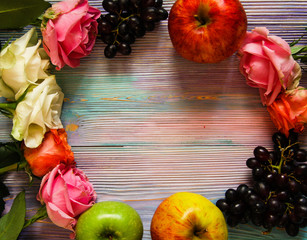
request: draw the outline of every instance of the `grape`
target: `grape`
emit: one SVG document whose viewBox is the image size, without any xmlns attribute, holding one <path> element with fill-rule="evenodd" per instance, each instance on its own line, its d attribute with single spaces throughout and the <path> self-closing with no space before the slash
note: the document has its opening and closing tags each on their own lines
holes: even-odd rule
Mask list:
<svg viewBox="0 0 307 240">
<path fill-rule="evenodd" d="M 129 55 L 131 52 L 131 48 L 129 44 L 127 43 L 122 42 L 122 44 L 121 42 L 118 46 L 118 52 L 119 52 L 124 55 Z"/>
<path fill-rule="evenodd" d="M 229 209 L 229 205 L 226 200 L 227 199 L 220 199 L 216 202 L 216 206 L 223 212 L 227 212 Z"/>
<path fill-rule="evenodd" d="M 141 0 L 130 0 L 131 7 L 132 5 L 135 9 L 139 9 L 141 5 Z"/>
<path fill-rule="evenodd" d="M 163 8 L 158 8 L 157 16 L 157 20 L 159 21 L 162 20 L 166 20 L 168 17 L 168 12 Z"/>
<path fill-rule="evenodd" d="M 259 180 L 264 176 L 265 170 L 261 167 L 257 167 L 253 169 L 252 172 L 253 179 L 258 180 Z"/>
<path fill-rule="evenodd" d="M 277 223 L 277 226 L 281 228 L 284 228 L 285 226 L 289 221 L 288 215 L 287 212 L 284 212 L 282 216 L 280 218 Z"/>
<path fill-rule="evenodd" d="M 261 165 L 260 163 L 257 159 L 253 158 L 249 158 L 246 162 L 247 167 L 251 168 L 252 169 L 256 167 L 260 167 Z"/>
<path fill-rule="evenodd" d="M 104 9 L 108 12 L 113 13 L 115 13 L 119 11 L 119 7 L 118 0 L 103 0 L 102 5 Z"/>
<path fill-rule="evenodd" d="M 107 14 L 104 16 L 108 23 L 111 24 L 112 27 L 116 27 L 119 22 L 119 19 L 117 15 L 116 14 L 112 14 L 111 13 Z"/>
<path fill-rule="evenodd" d="M 112 44 L 111 45 L 107 45 L 105 48 L 104 53 L 107 58 L 111 58 L 115 57 L 116 53 L 117 53 L 117 49 L 116 45 Z"/>
<path fill-rule="evenodd" d="M 303 149 L 298 149 L 296 152 L 295 156 L 294 157 L 297 162 L 306 162 L 307 160 L 307 154 L 305 150 Z"/>
<path fill-rule="evenodd" d="M 248 193 L 249 187 L 245 184 L 240 184 L 237 188 L 236 190 L 238 194 L 238 196 L 242 198 L 242 197 L 244 198 Z"/>
<path fill-rule="evenodd" d="M 286 190 L 282 190 L 278 192 L 277 191 L 276 197 L 279 201 L 284 202 L 287 200 L 288 200 L 289 195 L 287 191 Z"/>
<path fill-rule="evenodd" d="M 291 173 L 293 170 L 293 166 L 289 164 L 285 164 L 287 165 L 283 165 L 281 168 L 281 172 L 284 173 Z"/>
<path fill-rule="evenodd" d="M 125 22 L 124 22 L 120 24 L 118 28 L 119 34 L 123 36 L 129 33 L 129 27 L 127 23 Z"/>
<path fill-rule="evenodd" d="M 134 29 L 133 28 L 133 33 L 134 33 L 136 37 L 143 37 L 145 35 L 146 31 L 145 26 L 142 24 L 140 25 Z"/>
<path fill-rule="evenodd" d="M 164 1 L 162 0 L 103 0 L 102 5 L 104 9 L 107 13 L 103 15 L 97 20 L 98 24 L 98 30 L 99 36 L 103 42 L 107 44 L 104 53 L 107 58 L 114 58 L 118 51 L 124 55 L 129 55 L 131 52 L 131 46 L 135 41 L 136 38 L 143 37 L 146 33 L 146 31 L 153 31 L 155 28 L 155 22 L 167 19 L 168 13 L 162 6 Z"/>
<path fill-rule="evenodd" d="M 299 196 L 298 196 L 295 201 L 297 205 L 298 204 L 307 206 L 307 198 L 303 195 Z"/>
<path fill-rule="evenodd" d="M 267 229 L 271 229 L 272 227 L 276 226 L 279 220 L 279 217 L 277 215 L 269 213 L 269 214 L 266 215 L 263 220 L 264 221 L 263 223 L 263 227 Z"/>
<path fill-rule="evenodd" d="M 217 204 L 222 209 L 227 218 L 227 222 L 229 226 L 235 226 L 240 223 L 247 223 L 250 221 L 257 226 L 262 226 L 270 231 L 276 226 L 285 229 L 288 235 L 293 236 L 297 235 L 300 227 L 307 227 L 307 221 L 307 151 L 298 147 L 298 134 L 290 130 L 288 139 L 284 134 L 277 132 L 272 137 L 274 150 L 269 152 L 267 148 L 258 145 L 253 152 L 253 157 L 247 159 L 246 166 L 251 169 L 253 183 L 253 187 L 249 187 L 245 184 L 241 184 L 235 189 L 228 189 L 225 193 L 225 199 L 220 200 Z"/>
<path fill-rule="evenodd" d="M 254 190 L 251 188 L 249 188 L 246 193 L 243 197 L 243 200 L 248 204 L 249 202 L 250 195 L 254 194 Z M 240 196 L 241 197 L 242 199 L 242 196 Z"/>
<path fill-rule="evenodd" d="M 266 209 L 266 206 L 264 202 L 260 200 L 258 201 L 254 204 L 253 203 L 252 209 L 251 209 L 253 213 L 258 213 L 256 214 L 264 213 Z"/>
<path fill-rule="evenodd" d="M 141 4 L 142 8 L 151 7 L 155 5 L 155 0 L 141 0 Z"/>
<path fill-rule="evenodd" d="M 120 10 L 128 10 L 129 8 L 130 1 L 128 0 L 118 0 L 118 5 Z"/>
<path fill-rule="evenodd" d="M 249 222 L 251 219 L 251 212 L 247 209 L 246 208 L 245 212 L 244 212 L 240 222 L 241 224 L 245 224 Z"/>
<path fill-rule="evenodd" d="M 249 195 L 246 202 L 251 206 L 252 206 L 258 202 L 259 200 L 260 202 L 260 198 L 257 194 L 253 193 Z"/>
<path fill-rule="evenodd" d="M 229 209 L 231 214 L 238 215 L 239 215 L 243 214 L 245 209 L 245 205 L 242 202 L 238 201 L 239 202 L 235 202 L 231 204 Z"/>
<path fill-rule="evenodd" d="M 130 18 L 129 16 L 128 23 L 128 24 L 131 30 L 133 30 L 139 27 L 140 24 L 141 26 L 141 21 L 140 17 L 136 16 L 131 16 Z"/>
<path fill-rule="evenodd" d="M 162 7 L 163 3 L 163 0 L 156 0 L 155 3 L 155 5 L 154 6 L 158 8 Z"/>
<path fill-rule="evenodd" d="M 257 226 L 261 226 L 263 221 L 263 216 L 262 214 L 252 213 L 251 219 L 253 224 Z"/>
<path fill-rule="evenodd" d="M 106 19 L 102 19 L 99 23 L 98 25 L 100 34 L 102 35 L 106 34 L 110 34 L 112 31 L 112 26 L 108 23 Z"/>
<path fill-rule="evenodd" d="M 235 227 L 236 226 L 240 223 L 242 217 L 239 215 L 230 215 L 226 218 L 228 219 L 226 220 L 228 225 L 231 227 Z"/>
<path fill-rule="evenodd" d="M 257 192 L 262 199 L 266 199 L 269 195 L 270 191 L 270 189 L 268 185 L 266 183 L 262 182 L 259 181 L 254 184 L 254 188 L 255 192 Z"/>
<path fill-rule="evenodd" d="M 276 185 L 280 187 L 284 187 L 288 181 L 288 177 L 287 174 L 278 174 L 276 177 Z"/>
<path fill-rule="evenodd" d="M 155 22 L 144 22 L 144 26 L 147 32 L 148 31 L 153 31 L 155 28 Z"/>
<path fill-rule="evenodd" d="M 269 210 L 269 212 L 274 212 L 272 213 L 280 212 L 281 208 L 281 204 L 277 197 L 271 197 L 267 202 L 267 206 Z"/>
<path fill-rule="evenodd" d="M 122 41 L 127 43 L 131 44 L 135 42 L 135 37 L 132 33 L 128 33 L 122 37 Z"/>
<path fill-rule="evenodd" d="M 302 218 L 297 215 L 296 214 L 294 211 L 291 211 L 288 215 L 290 221 L 295 224 L 299 224 L 303 222 L 303 218 Z"/>
<path fill-rule="evenodd" d="M 261 146 L 259 146 L 254 149 L 254 154 L 255 158 L 261 162 L 263 162 L 263 163 L 269 160 L 270 156 L 270 155 L 269 151 L 265 148 Z"/>
<path fill-rule="evenodd" d="M 295 194 L 300 192 L 300 185 L 297 181 L 293 180 L 289 180 L 286 187 L 287 187 L 288 191 L 290 191 L 290 192 Z"/>
<path fill-rule="evenodd" d="M 298 142 L 298 138 L 299 134 L 298 133 L 293 131 L 293 130 L 292 128 L 289 132 L 289 138 L 288 136 L 289 142 L 289 144 L 293 144 Z"/>
<path fill-rule="evenodd" d="M 296 145 L 290 146 L 288 146 L 284 153 L 285 156 L 290 158 L 294 158 L 292 157 L 295 156 L 297 151 L 298 151 L 299 147 L 297 144 Z"/>
<path fill-rule="evenodd" d="M 288 223 L 285 225 L 285 229 L 288 235 L 293 237 L 298 235 L 299 231 L 299 225 L 297 224 L 292 223 Z"/>
<path fill-rule="evenodd" d="M 305 164 L 300 164 L 302 165 L 298 165 L 294 170 L 294 172 L 295 176 L 300 177 L 298 178 L 303 177 L 307 175 L 307 165 Z"/>
<path fill-rule="evenodd" d="M 272 162 L 272 164 L 276 164 L 279 160 L 280 156 L 279 158 L 280 153 L 279 154 L 274 151 L 270 151 L 269 154 L 270 154 L 270 158 Z M 278 148 L 278 152 L 280 152 L 279 150 Z"/>
<path fill-rule="evenodd" d="M 231 203 L 235 202 L 238 198 L 238 192 L 237 194 L 236 190 L 232 189 L 228 189 L 225 193 L 225 197 L 227 202 L 230 203 Z"/>
<path fill-rule="evenodd" d="M 275 183 L 276 178 L 277 174 L 276 172 L 265 172 L 263 176 L 263 180 L 268 184 L 270 185 L 274 185 Z"/>
<path fill-rule="evenodd" d="M 294 214 L 299 217 L 305 219 L 307 218 L 307 206 L 305 205 L 297 204 L 299 205 L 295 205 L 294 210 Z"/>
<path fill-rule="evenodd" d="M 159 19 L 158 16 L 159 13 L 157 8 L 153 7 L 148 7 L 143 10 L 142 9 L 141 16 L 142 20 L 147 21 L 155 21 Z"/>
<path fill-rule="evenodd" d="M 288 141 L 286 136 L 283 133 L 277 132 L 273 134 L 272 139 L 274 143 L 276 146 L 285 147 L 288 145 Z"/>
<path fill-rule="evenodd" d="M 115 41 L 115 37 L 113 33 L 109 34 L 106 34 L 101 36 L 102 41 L 107 44 L 110 45 L 108 44 L 113 44 Z"/>
</svg>

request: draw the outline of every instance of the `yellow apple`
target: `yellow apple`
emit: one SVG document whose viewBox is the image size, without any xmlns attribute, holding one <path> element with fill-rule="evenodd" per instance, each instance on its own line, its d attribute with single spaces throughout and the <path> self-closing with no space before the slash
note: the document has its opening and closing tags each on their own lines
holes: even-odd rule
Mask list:
<svg viewBox="0 0 307 240">
<path fill-rule="evenodd" d="M 223 213 L 211 201 L 199 194 L 187 192 L 180 192 L 172 195 L 165 199 L 158 207 L 155 212 L 151 222 L 151 234 L 152 240 L 228 240 L 228 231 L 226 222 Z"/>
</svg>

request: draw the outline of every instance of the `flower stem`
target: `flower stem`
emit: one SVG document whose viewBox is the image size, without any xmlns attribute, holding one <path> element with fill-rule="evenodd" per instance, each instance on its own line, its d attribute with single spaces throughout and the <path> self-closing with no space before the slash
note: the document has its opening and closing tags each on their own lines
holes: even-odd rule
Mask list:
<svg viewBox="0 0 307 240">
<path fill-rule="evenodd" d="M 13 115 L 15 110 L 17 106 L 17 102 L 14 102 L 10 103 L 0 103 L 0 112 L 4 115 L 10 118 L 13 118 Z"/>
<path fill-rule="evenodd" d="M 32 218 L 28 220 L 26 219 L 25 223 L 23 227 L 23 229 L 36 222 L 36 221 L 44 219 L 48 217 L 47 211 L 46 209 L 46 205 L 42 205 L 37 211 L 35 215 L 33 216 L 32 217 Z"/>
<path fill-rule="evenodd" d="M 24 167 L 28 164 L 27 163 L 26 161 L 22 161 L 22 162 L 12 164 L 2 168 L 0 168 L 0 175 L 9 171 L 11 171 L 26 168 Z"/>
</svg>

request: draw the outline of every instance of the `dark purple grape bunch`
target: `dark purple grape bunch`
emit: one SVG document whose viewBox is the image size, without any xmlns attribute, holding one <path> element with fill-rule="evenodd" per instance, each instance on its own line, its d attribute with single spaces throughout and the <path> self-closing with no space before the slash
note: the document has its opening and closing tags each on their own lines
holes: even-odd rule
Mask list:
<svg viewBox="0 0 307 240">
<path fill-rule="evenodd" d="M 136 38 L 143 37 L 147 31 L 153 31 L 157 22 L 168 19 L 168 12 L 162 7 L 163 3 L 163 0 L 103 0 L 102 5 L 104 9 L 107 13 L 102 15 L 98 20 L 98 25 L 99 35 L 102 41 L 107 44 L 104 51 L 105 58 L 114 58 L 118 52 L 124 55 L 129 55 L 131 52 L 131 45 L 135 42 Z"/>
<path fill-rule="evenodd" d="M 254 150 L 254 156 L 250 158 L 246 161 L 246 165 L 252 170 L 252 182 L 250 187 L 245 184 L 241 184 L 235 189 L 228 189 L 225 193 L 225 198 L 217 200 L 216 204 L 223 213 L 229 226 L 234 227 L 241 223 L 242 224 L 250 222 L 257 226 L 265 228 L 265 232 L 268 233 L 275 227 L 284 228 L 289 236 L 296 236 L 299 232 L 299 228 L 307 226 L 307 155 L 306 151 L 299 146 L 297 133 L 290 131 L 288 137 L 279 132 L 273 134 L 272 139 L 274 144 L 272 152 L 262 146 L 257 146 Z"/>
</svg>

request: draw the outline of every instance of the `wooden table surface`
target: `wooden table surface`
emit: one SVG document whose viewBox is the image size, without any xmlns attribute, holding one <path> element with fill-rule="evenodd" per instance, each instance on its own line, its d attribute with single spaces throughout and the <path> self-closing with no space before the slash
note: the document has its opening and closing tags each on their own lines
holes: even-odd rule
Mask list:
<svg viewBox="0 0 307 240">
<path fill-rule="evenodd" d="M 65 97 L 65 101 L 61 118 L 68 134 L 68 140 L 74 152 L 77 166 L 85 172 L 93 184 L 98 196 L 97 201 L 113 200 L 126 202 L 138 211 L 144 224 L 144 239 L 150 239 L 150 222 L 155 210 L 163 199 L 178 191 L 189 191 L 201 194 L 213 201 L 223 197 L 226 189 L 236 187 L 242 183 L 250 183 L 251 171 L 245 165 L 246 159 L 252 156 L 254 148 L 260 144 L 272 150 L 271 135 L 276 131 L 268 113 L 261 103 L 258 90 L 247 86 L 244 78 L 238 71 L 238 58 L 234 55 L 221 63 L 213 64 L 198 64 L 181 58 L 172 47 L 167 28 L 167 21 L 162 21 L 153 32 L 148 33 L 133 44 L 131 56 L 118 55 L 113 59 L 105 59 L 103 52 L 105 44 L 98 40 L 91 55 L 83 59 L 80 67 L 73 69 L 66 67 L 60 71 L 55 71 L 58 84 L 62 87 Z M 248 19 L 248 31 L 258 26 L 266 26 L 272 34 L 280 36 L 289 43 L 305 34 L 302 44 L 307 44 L 305 28 L 307 24 L 307 0 L 290 1 L 242 0 Z M 35 198 L 41 180 L 36 179 L 31 187 L 28 186 L 28 176 L 23 172 L 12 172 L 3 176 L 11 194 L 7 201 L 6 209 L 8 210 L 13 199 L 22 189 L 26 190 L 28 215 L 32 215 L 41 204 Z M 307 239 L 306 227 L 296 238 L 288 237 L 284 231 L 275 229 L 269 236 L 261 234 L 264 229 L 248 224 L 229 229 L 229 239 L 237 240 L 266 239 Z M 56 226 L 47 219 L 36 223 L 24 230 L 19 239 L 69 239 L 70 232 Z M 0 120 L 0 141 L 10 141 L 11 121 L 1 115 Z M 0 40 L 6 40 L 12 36 L 12 32 L 0 31 Z M 307 132 L 299 136 L 303 147 L 307 148 Z M 91 0 L 90 4 L 102 10 L 101 1 Z M 164 7 L 169 11 L 174 1 L 164 0 Z M 300 84 L 306 86 L 307 75 L 305 71 Z M 24 32 L 14 32 L 14 37 L 20 37 Z"/>
</svg>

